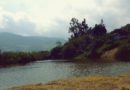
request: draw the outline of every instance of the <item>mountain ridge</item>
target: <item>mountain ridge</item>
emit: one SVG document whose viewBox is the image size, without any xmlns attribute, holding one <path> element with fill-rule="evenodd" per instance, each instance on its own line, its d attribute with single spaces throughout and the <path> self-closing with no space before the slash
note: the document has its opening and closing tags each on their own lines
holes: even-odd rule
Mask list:
<svg viewBox="0 0 130 90">
<path fill-rule="evenodd" d="M 1 51 L 28 51 L 26 52 L 31 51 L 38 51 L 45 50 L 49 50 L 54 47 L 56 46 L 56 42 L 59 41 L 63 43 L 65 42 L 65 40 L 60 38 L 53 37 L 49 37 L 35 36 L 24 36 L 12 33 L 2 32 L 0 34 L 0 47 Z"/>
</svg>

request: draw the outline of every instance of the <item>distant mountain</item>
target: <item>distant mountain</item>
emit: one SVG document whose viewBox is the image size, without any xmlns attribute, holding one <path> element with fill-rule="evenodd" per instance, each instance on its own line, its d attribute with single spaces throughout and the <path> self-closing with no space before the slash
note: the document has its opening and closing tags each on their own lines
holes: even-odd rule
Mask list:
<svg viewBox="0 0 130 90">
<path fill-rule="evenodd" d="M 0 49 L 3 51 L 36 51 L 49 50 L 57 45 L 56 44 L 57 41 L 61 41 L 63 44 L 65 41 L 66 40 L 59 38 L 48 37 L 32 36 L 22 36 L 10 33 L 0 33 Z"/>
</svg>

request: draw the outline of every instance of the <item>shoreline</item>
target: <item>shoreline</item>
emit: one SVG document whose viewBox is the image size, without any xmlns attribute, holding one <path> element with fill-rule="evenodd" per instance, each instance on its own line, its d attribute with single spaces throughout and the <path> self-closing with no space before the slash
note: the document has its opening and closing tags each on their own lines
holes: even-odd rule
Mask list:
<svg viewBox="0 0 130 90">
<path fill-rule="evenodd" d="M 4 89 L 7 90 L 130 90 L 130 74 L 124 74 L 126 75 L 112 76 L 92 76 L 82 77 L 78 77 L 70 78 L 62 80 L 57 80 L 49 82 L 45 84 L 40 83 L 34 84 L 30 84 L 22 86 L 10 88 L 11 89 Z"/>
</svg>

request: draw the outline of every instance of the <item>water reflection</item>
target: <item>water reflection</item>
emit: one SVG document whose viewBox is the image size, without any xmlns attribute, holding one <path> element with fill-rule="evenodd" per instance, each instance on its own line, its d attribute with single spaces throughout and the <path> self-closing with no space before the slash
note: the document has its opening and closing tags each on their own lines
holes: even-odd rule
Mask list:
<svg viewBox="0 0 130 90">
<path fill-rule="evenodd" d="M 73 75 L 71 76 L 85 76 L 88 75 L 86 76 L 91 75 L 118 75 L 118 74 L 130 72 L 130 63 L 122 62 L 107 63 L 95 63 L 89 62 L 91 63 L 78 63 L 71 65 L 71 69 L 73 70 L 71 74 Z"/>
</svg>

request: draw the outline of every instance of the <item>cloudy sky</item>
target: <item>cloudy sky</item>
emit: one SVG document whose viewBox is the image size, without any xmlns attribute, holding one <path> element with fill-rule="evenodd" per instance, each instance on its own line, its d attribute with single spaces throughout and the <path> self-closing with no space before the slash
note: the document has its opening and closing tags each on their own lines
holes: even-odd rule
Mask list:
<svg viewBox="0 0 130 90">
<path fill-rule="evenodd" d="M 68 31 L 69 23 L 72 17 L 77 17 L 80 21 L 85 17 L 89 26 L 93 26 L 95 23 L 99 23 L 102 18 L 104 19 L 104 22 L 108 30 L 110 31 L 114 29 L 122 26 L 128 23 L 130 23 L 130 6 L 129 4 L 130 0 L 0 0 L 0 32 L 9 32 L 24 35 L 30 35 L 37 36 L 39 35 L 53 37 L 59 37 L 66 38 L 70 35 L 68 35 Z"/>
</svg>

